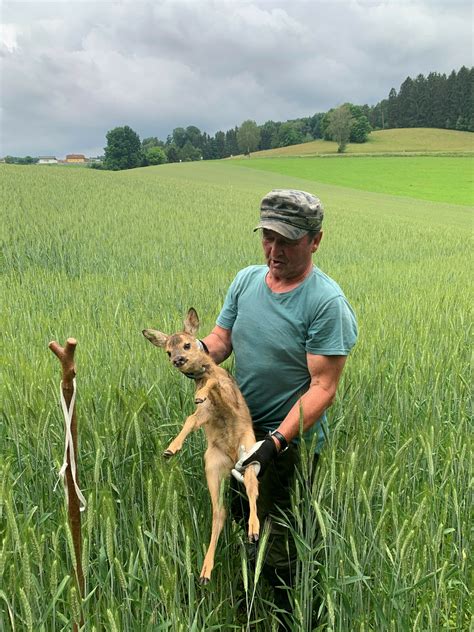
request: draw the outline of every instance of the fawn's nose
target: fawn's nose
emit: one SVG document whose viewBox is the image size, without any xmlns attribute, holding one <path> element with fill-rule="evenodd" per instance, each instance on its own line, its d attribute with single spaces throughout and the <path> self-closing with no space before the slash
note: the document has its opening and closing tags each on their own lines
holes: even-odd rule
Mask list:
<svg viewBox="0 0 474 632">
<path fill-rule="evenodd" d="M 183 356 L 176 356 L 178 357 L 174 358 L 172 362 L 175 367 L 179 368 L 183 366 L 187 361 L 187 359 Z"/>
</svg>

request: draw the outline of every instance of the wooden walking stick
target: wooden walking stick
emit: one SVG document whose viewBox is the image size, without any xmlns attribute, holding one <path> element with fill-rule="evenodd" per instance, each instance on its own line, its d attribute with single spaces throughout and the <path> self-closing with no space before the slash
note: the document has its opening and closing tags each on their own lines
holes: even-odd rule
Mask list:
<svg viewBox="0 0 474 632">
<path fill-rule="evenodd" d="M 85 500 L 79 488 L 77 472 L 77 422 L 75 410 L 75 382 L 76 370 L 74 360 L 74 354 L 77 342 L 74 338 L 68 338 L 64 347 L 53 341 L 48 344 L 49 348 L 59 359 L 62 369 L 61 394 L 61 402 L 65 419 L 66 442 L 64 463 L 60 473 L 65 474 L 69 521 L 73 542 L 76 563 L 75 572 L 76 583 L 80 599 L 84 598 L 84 578 L 82 566 L 81 545 L 81 503 L 85 508 Z M 77 632 L 78 627 L 75 621 L 73 627 L 73 632 Z M 80 625 L 83 625 L 82 613 Z"/>
</svg>

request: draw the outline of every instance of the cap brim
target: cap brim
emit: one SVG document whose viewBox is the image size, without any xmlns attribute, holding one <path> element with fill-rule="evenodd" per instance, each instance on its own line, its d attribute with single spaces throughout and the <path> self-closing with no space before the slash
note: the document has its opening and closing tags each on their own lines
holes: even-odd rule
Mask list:
<svg viewBox="0 0 474 632">
<path fill-rule="evenodd" d="M 299 239 L 307 234 L 309 231 L 302 229 L 290 225 L 286 223 L 273 220 L 264 220 L 259 223 L 253 230 L 264 229 L 275 231 L 283 236 L 288 239 L 295 240 Z"/>
</svg>

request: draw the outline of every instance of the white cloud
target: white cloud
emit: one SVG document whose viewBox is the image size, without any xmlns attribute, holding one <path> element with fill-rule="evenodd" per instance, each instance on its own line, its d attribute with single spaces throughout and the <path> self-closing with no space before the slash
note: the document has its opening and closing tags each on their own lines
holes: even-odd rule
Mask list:
<svg viewBox="0 0 474 632">
<path fill-rule="evenodd" d="M 3 50 L 6 52 L 13 52 L 17 47 L 17 29 L 14 24 L 0 24 L 0 51 Z"/>
</svg>

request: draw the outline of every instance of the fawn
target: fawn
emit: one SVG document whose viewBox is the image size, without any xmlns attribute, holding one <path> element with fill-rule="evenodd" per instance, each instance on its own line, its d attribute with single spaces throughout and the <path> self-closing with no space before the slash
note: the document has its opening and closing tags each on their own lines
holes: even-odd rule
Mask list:
<svg viewBox="0 0 474 632">
<path fill-rule="evenodd" d="M 214 565 L 214 558 L 217 542 L 224 524 L 226 512 L 220 501 L 220 489 L 223 479 L 228 476 L 239 457 L 239 448 L 250 449 L 256 441 L 249 411 L 245 401 L 232 376 L 224 369 L 218 366 L 202 348 L 195 337 L 199 326 L 198 315 L 194 309 L 190 308 L 184 322 L 184 331 L 170 335 L 151 329 L 143 330 L 144 336 L 155 345 L 165 349 L 173 366 L 190 378 L 194 379 L 196 387 L 195 400 L 197 406 L 195 412 L 187 418 L 182 429 L 162 454 L 166 457 L 171 457 L 181 449 L 185 439 L 194 430 L 203 426 L 207 441 L 207 448 L 204 456 L 206 477 L 212 504 L 212 529 L 211 538 L 200 575 L 200 582 L 204 584 L 209 582 Z M 258 495 L 258 482 L 254 467 L 247 467 L 244 474 L 244 483 L 249 502 L 250 512 L 248 527 L 248 536 L 250 541 L 257 541 L 259 534 L 259 521 L 257 516 L 256 503 Z"/>
</svg>

